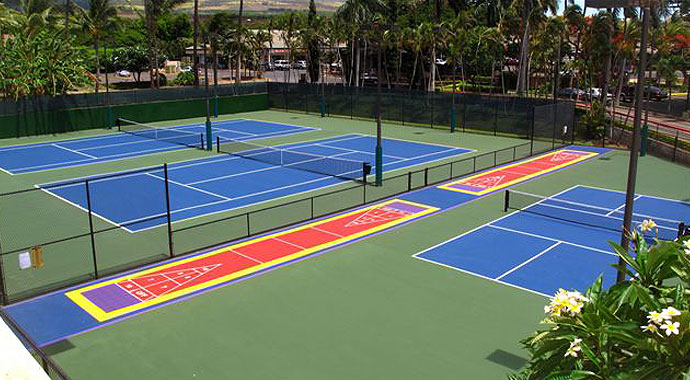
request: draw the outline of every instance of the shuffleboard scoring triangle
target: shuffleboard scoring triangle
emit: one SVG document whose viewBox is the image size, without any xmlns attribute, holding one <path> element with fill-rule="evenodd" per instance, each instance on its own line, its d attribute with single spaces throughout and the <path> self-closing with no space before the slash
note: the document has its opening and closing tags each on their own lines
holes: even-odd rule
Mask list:
<svg viewBox="0 0 690 380">
<path fill-rule="evenodd" d="M 382 207 L 373 208 L 346 224 L 345 227 L 350 227 L 381 222 L 396 220 L 408 215 L 408 212 L 387 206 L 380 206 Z"/>
<path fill-rule="evenodd" d="M 495 176 L 485 177 L 481 177 L 467 181 L 466 184 L 468 185 L 481 187 L 490 188 L 494 187 L 498 185 L 502 182 L 506 175 L 497 175 Z"/>
</svg>

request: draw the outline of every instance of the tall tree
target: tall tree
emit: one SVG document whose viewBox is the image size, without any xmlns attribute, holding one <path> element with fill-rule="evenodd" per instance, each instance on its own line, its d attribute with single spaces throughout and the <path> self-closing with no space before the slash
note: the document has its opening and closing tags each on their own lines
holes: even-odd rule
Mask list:
<svg viewBox="0 0 690 380">
<path fill-rule="evenodd" d="M 88 11 L 82 11 L 81 21 L 83 30 L 90 36 L 93 42 L 95 50 L 96 68 L 95 92 L 98 93 L 99 89 L 100 67 L 100 42 L 104 31 L 111 31 L 117 27 L 115 20 L 118 11 L 110 4 L 110 0 L 89 0 L 89 7 Z"/>
<path fill-rule="evenodd" d="M 242 41 L 241 37 L 242 33 L 242 23 L 244 0 L 240 0 L 239 10 L 238 15 L 237 31 L 238 35 L 238 42 L 240 45 Z M 242 50 L 240 47 L 237 52 L 236 76 L 236 82 L 237 84 L 241 83 L 241 70 Z"/>
<path fill-rule="evenodd" d="M 320 21 L 316 11 L 315 0 L 310 0 L 305 39 L 307 52 L 307 70 L 311 83 L 317 83 L 319 79 L 321 60 L 320 44 L 321 40 L 321 34 Z"/>
</svg>

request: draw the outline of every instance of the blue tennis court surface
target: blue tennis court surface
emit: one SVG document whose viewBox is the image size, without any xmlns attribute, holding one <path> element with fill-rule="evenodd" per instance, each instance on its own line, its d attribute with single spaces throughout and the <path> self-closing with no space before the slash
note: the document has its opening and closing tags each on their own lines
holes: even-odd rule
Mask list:
<svg viewBox="0 0 690 380">
<path fill-rule="evenodd" d="M 616 278 L 616 270 L 610 266 L 619 260 L 607 242 L 620 243 L 625 195 L 621 192 L 585 186 L 576 186 L 556 195 L 539 200 L 524 208 L 492 222 L 416 254 L 417 258 L 544 295 L 552 296 L 559 288 L 583 291 L 603 272 L 604 287 L 614 285 Z M 658 225 L 658 238 L 665 240 L 676 239 L 679 222 L 690 219 L 690 203 L 641 195 L 636 195 L 633 224 L 637 226 L 643 219 L 654 219 Z M 511 193 L 511 197 L 520 197 L 521 193 Z M 655 237 L 655 233 L 648 233 L 647 238 Z"/>
<path fill-rule="evenodd" d="M 225 154 L 206 158 L 175 163 L 168 166 L 171 221 L 179 221 L 293 195 L 341 183 L 344 179 L 285 166 L 274 165 L 248 158 Z M 89 180 L 91 208 L 96 216 L 130 231 L 137 231 L 161 225 L 166 223 L 166 201 L 163 171 L 157 170 L 105 178 Z M 376 137 L 367 135 L 349 134 L 335 137 L 277 146 L 292 151 L 373 163 Z M 440 145 L 384 138 L 384 170 L 390 171 L 466 153 L 470 150 Z M 84 182 L 41 185 L 45 191 L 83 209 L 87 209 L 87 200 Z"/>
<path fill-rule="evenodd" d="M 70 139 L 0 148 L 0 169 L 11 174 L 19 174 L 74 166 L 183 149 L 189 149 L 184 146 L 126 133 L 116 133 L 107 135 Z M 285 135 L 316 130 L 312 128 L 245 119 L 232 119 L 212 122 L 213 137 L 220 137 L 240 140 L 244 140 Z M 194 136 L 198 134 L 200 141 L 206 130 L 203 124 L 190 125 L 168 128 L 164 130 L 186 132 Z"/>
</svg>

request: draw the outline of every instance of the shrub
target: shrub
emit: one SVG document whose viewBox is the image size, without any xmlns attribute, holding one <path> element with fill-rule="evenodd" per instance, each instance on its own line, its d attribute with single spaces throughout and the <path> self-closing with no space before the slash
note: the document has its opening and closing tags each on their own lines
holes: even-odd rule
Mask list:
<svg viewBox="0 0 690 380">
<path fill-rule="evenodd" d="M 690 235 L 675 241 L 660 241 L 651 238 L 651 245 L 645 240 L 644 231 L 654 231 L 655 225 L 650 220 L 640 224 L 641 230 L 630 233 L 635 255 L 630 254 L 620 246 L 610 243 L 614 250 L 627 264 L 627 268 L 620 268 L 631 278 L 603 291 L 601 275 L 583 295 L 577 292 L 559 291 L 545 310 L 548 315 L 542 322 L 552 326 L 522 341 L 532 356 L 526 368 L 520 374 L 510 375 L 510 379 L 654 379 L 677 380 L 690 378 L 690 297 L 687 287 L 690 282 Z"/>
<path fill-rule="evenodd" d="M 193 85 L 195 77 L 194 78 L 194 73 L 190 71 L 185 71 L 187 72 L 180 72 L 175 80 L 174 79 L 174 84 L 179 85 Z"/>
</svg>

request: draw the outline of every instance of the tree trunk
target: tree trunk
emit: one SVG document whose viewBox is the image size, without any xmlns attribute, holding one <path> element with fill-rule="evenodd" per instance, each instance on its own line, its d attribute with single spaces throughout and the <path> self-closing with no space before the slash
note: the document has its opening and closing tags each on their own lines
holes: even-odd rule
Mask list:
<svg viewBox="0 0 690 380">
<path fill-rule="evenodd" d="M 145 11 L 146 21 L 148 33 L 148 55 L 149 61 L 150 87 L 154 89 L 153 72 L 154 63 L 153 50 L 153 26 L 152 28 L 153 20 L 151 0 L 145 0 Z"/>
<path fill-rule="evenodd" d="M 436 51 L 435 46 L 432 46 L 431 58 L 430 67 L 430 75 L 428 91 L 432 92 L 435 90 L 436 68 L 435 59 L 436 61 Z"/>
<path fill-rule="evenodd" d="M 413 70 L 412 75 L 410 79 L 409 85 L 409 89 L 411 90 L 413 86 L 414 80 L 416 73 L 417 63 L 419 54 L 417 51 L 415 55 L 415 60 L 413 66 Z"/>
<path fill-rule="evenodd" d="M 240 0 L 240 5 L 238 15 L 238 26 L 237 33 L 238 31 L 237 40 L 238 44 L 240 44 L 242 40 L 241 36 L 242 30 L 242 22 L 243 4 L 244 0 Z M 241 56 L 242 58 L 241 48 L 238 48 L 237 62 L 236 73 L 236 82 L 237 84 L 241 83 Z M 242 45 L 237 45 L 240 46 Z"/>
<path fill-rule="evenodd" d="M 96 72 L 95 91 L 96 95 L 99 91 L 100 70 L 99 49 L 99 41 L 97 37 L 96 37 L 94 42 L 95 44 Z"/>
<path fill-rule="evenodd" d="M 521 45 L 520 58 L 519 65 L 518 78 L 516 88 L 518 95 L 523 95 L 528 88 L 528 67 L 529 47 L 530 29 L 531 29 L 529 20 L 526 20 L 524 33 Z"/>
<path fill-rule="evenodd" d="M 357 39 L 356 42 L 356 46 L 355 51 L 356 57 L 354 77 L 355 81 L 355 87 L 359 87 L 360 77 L 360 62 L 361 58 L 360 56 L 359 39 Z"/>
<path fill-rule="evenodd" d="M 199 86 L 200 80 L 199 81 L 198 64 L 198 51 L 197 53 L 198 41 L 199 20 L 198 9 L 198 0 L 194 0 L 193 28 L 193 60 L 192 65 L 194 73 L 194 86 Z"/>
</svg>

